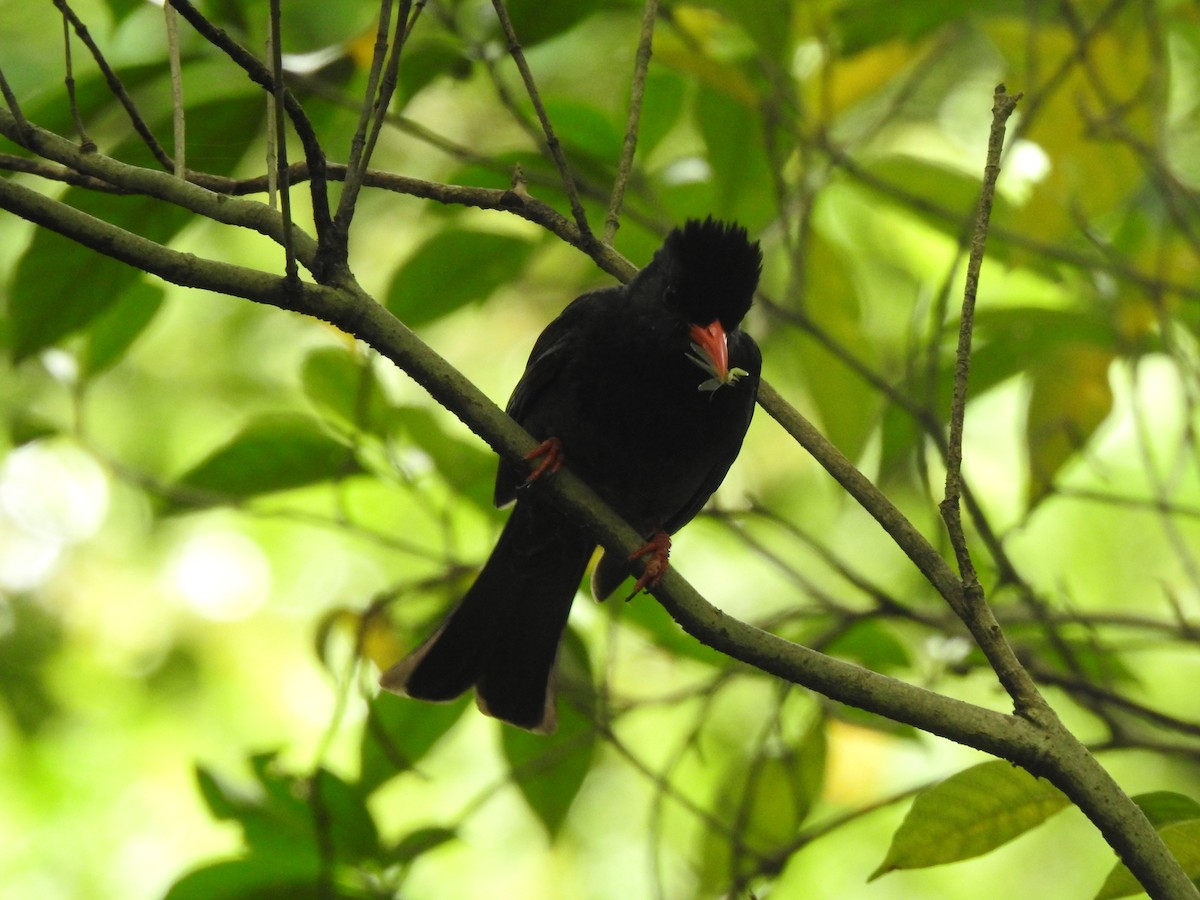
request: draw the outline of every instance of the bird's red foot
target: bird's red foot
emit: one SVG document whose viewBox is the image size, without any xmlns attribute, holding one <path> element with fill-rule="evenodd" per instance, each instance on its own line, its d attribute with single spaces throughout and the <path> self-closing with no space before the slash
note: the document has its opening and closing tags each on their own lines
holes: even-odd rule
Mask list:
<svg viewBox="0 0 1200 900">
<path fill-rule="evenodd" d="M 552 437 L 543 441 L 532 451 L 523 457 L 527 461 L 537 463 L 524 482 L 526 486 L 533 483 L 545 475 L 555 473 L 563 466 L 564 455 L 562 442 L 557 437 Z"/>
<path fill-rule="evenodd" d="M 629 556 L 630 560 L 649 557 L 646 561 L 641 575 L 635 584 L 634 589 L 627 599 L 631 599 L 646 588 L 655 586 L 667 570 L 669 563 L 669 556 L 671 541 L 668 533 L 660 531 L 650 538 L 648 542 Z"/>
</svg>

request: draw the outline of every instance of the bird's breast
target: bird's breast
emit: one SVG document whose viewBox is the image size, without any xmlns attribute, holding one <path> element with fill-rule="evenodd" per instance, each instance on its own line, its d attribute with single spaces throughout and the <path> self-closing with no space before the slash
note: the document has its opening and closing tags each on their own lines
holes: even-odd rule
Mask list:
<svg viewBox="0 0 1200 900">
<path fill-rule="evenodd" d="M 751 385 L 737 383 L 706 392 L 698 390 L 706 375 L 680 351 L 676 360 L 650 354 L 628 357 L 621 366 L 611 367 L 599 384 L 565 371 L 563 378 L 573 380 L 564 396 L 571 398 L 547 432 L 558 435 L 563 442 L 567 465 L 639 530 L 658 529 L 690 501 L 728 450 L 727 432 L 735 430 L 738 444 L 753 401 Z"/>
</svg>

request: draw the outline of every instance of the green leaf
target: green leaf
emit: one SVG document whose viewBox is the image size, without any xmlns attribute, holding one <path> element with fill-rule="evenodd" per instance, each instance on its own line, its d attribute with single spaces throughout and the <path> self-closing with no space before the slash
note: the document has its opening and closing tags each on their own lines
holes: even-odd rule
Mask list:
<svg viewBox="0 0 1200 900">
<path fill-rule="evenodd" d="M 33 737 L 61 714 L 61 704 L 47 676 L 63 642 L 63 627 L 59 617 L 34 599 L 17 595 L 0 604 L 0 693 L 0 700 L 17 731 L 24 737 Z"/>
<path fill-rule="evenodd" d="M 1159 830 L 1165 844 L 1188 876 L 1200 887 L 1200 819 L 1191 819 L 1166 826 Z M 1095 900 L 1109 900 L 1143 893 L 1145 889 L 1123 863 L 1119 863 L 1110 871 Z"/>
<path fill-rule="evenodd" d="M 713 667 L 722 668 L 728 664 L 729 657 L 701 643 L 683 631 L 660 604 L 647 597 L 637 597 L 624 605 L 620 612 L 622 623 L 640 630 L 646 638 L 675 657 L 690 659 Z M 628 583 L 632 585 L 632 577 Z"/>
<path fill-rule="evenodd" d="M 503 727 L 502 748 L 513 779 L 528 805 L 552 837 L 556 836 L 591 767 L 596 748 L 597 734 L 590 717 L 579 711 L 576 703 L 592 710 L 595 699 L 591 687 L 590 675 L 585 678 L 581 675 L 578 680 L 586 684 L 585 693 L 569 702 L 559 699 L 558 704 L 558 726 L 554 734 L 547 736 L 534 734 L 512 727 Z M 560 651 L 559 667 L 589 672 L 586 649 L 572 631 L 567 630 Z"/>
<path fill-rule="evenodd" d="M 351 862 L 375 858 L 382 852 L 373 818 L 365 806 L 365 796 L 352 785 L 322 767 L 312 778 L 303 778 L 279 768 L 275 753 L 262 753 L 250 757 L 251 766 L 264 793 L 256 797 L 238 791 L 205 772 L 200 788 L 215 815 L 238 820 L 243 827 L 246 841 L 255 852 L 269 854 L 283 850 L 287 853 L 321 855 L 317 847 L 329 848 L 337 860 Z M 316 828 L 323 829 L 318 843 Z"/>
<path fill-rule="evenodd" d="M 140 270 L 96 253 L 46 228 L 36 229 L 32 241 L 18 263 L 9 291 L 8 304 L 13 362 L 19 362 L 92 323 L 145 276 Z M 230 171 L 254 139 L 262 113 L 261 99 L 240 97 L 202 104 L 188 110 L 188 143 L 202 149 L 190 160 L 195 167 L 220 175 Z M 62 203 L 160 244 L 168 243 L 193 217 L 190 212 L 147 196 L 118 197 L 80 188 L 72 188 L 63 193 Z M 146 148 L 131 140 L 109 154 L 136 164 L 154 166 Z"/>
<path fill-rule="evenodd" d="M 382 436 L 386 433 L 392 409 L 367 359 L 345 348 L 332 346 L 318 348 L 309 353 L 302 364 L 301 381 L 304 393 L 320 414 L 338 428 L 349 432 L 364 431 Z"/>
<path fill-rule="evenodd" d="M 980 764 L 958 773 L 918 795 L 893 839 L 885 859 L 871 876 L 871 880 L 893 870 L 921 868 L 955 862 L 985 854 L 1037 826 L 1071 803 L 1058 789 L 1003 760 L 997 760 Z"/>
<path fill-rule="evenodd" d="M 328 435 L 308 417 L 291 414 L 264 415 L 252 421 L 233 439 L 213 452 L 178 480 L 177 486 L 215 499 L 234 498 L 246 499 L 333 479 L 360 470 L 347 448 Z"/>
<path fill-rule="evenodd" d="M 460 718 L 470 704 L 466 696 L 450 704 L 422 704 L 381 691 L 370 703 L 360 749 L 360 775 L 358 785 L 360 791 L 370 793 L 392 777 L 415 766 L 436 743 Z"/>
<path fill-rule="evenodd" d="M 386 854 L 389 861 L 396 863 L 408 863 L 450 841 L 458 838 L 457 832 L 451 829 L 433 827 L 419 829 L 404 836 L 391 851 Z"/>
<path fill-rule="evenodd" d="M 1042 660 L 1058 671 L 1084 678 L 1090 683 L 1110 685 L 1117 683 L 1133 684 L 1138 682 L 1136 674 L 1128 667 L 1118 650 L 1106 646 L 1096 635 L 1091 633 L 1081 636 L 1073 636 L 1068 633 L 1047 635 L 1039 628 L 1029 637 L 1021 640 L 1031 642 Z"/>
<path fill-rule="evenodd" d="M 1200 820 L 1200 803 L 1188 796 L 1170 791 L 1157 791 L 1136 795 L 1131 798 L 1142 809 L 1156 829 L 1162 830 L 1166 826 L 1189 820 Z"/>
<path fill-rule="evenodd" d="M 582 155 L 607 165 L 614 165 L 619 158 L 623 141 L 623 134 L 616 129 L 610 116 L 593 105 L 562 100 L 545 102 L 546 110 L 556 132 L 567 148 L 568 159 L 578 162 Z"/>
<path fill-rule="evenodd" d="M 716 4 L 729 18 L 739 23 L 753 39 L 757 47 L 777 62 L 784 62 L 793 35 L 792 18 L 796 5 L 790 0 L 756 0 L 750 3 L 743 0 L 719 0 Z"/>
<path fill-rule="evenodd" d="M 971 14 L 1010 12 L 1020 12 L 1020 7 L 1011 0 L 977 0 L 969 5 L 952 0 L 924 0 L 920 2 L 896 3 L 891 0 L 854 0 L 838 6 L 834 19 L 841 39 L 839 45 L 843 54 L 848 57 L 877 44 L 894 40 L 915 42 L 935 29 L 948 27 L 952 23 Z"/>
<path fill-rule="evenodd" d="M 428 455 L 439 474 L 458 494 L 491 514 L 494 478 L 497 466 L 496 457 L 488 451 L 482 450 L 474 443 L 453 437 L 446 433 L 436 415 L 426 408 L 412 407 L 397 410 L 395 416 L 404 436 Z"/>
<path fill-rule="evenodd" d="M 279 854 L 252 854 L 246 857 L 207 864 L 183 876 L 169 888 L 163 900 L 307 900 L 318 896 L 318 880 L 321 868 L 320 860 L 314 856 Z"/>
<path fill-rule="evenodd" d="M 884 672 L 910 668 L 911 660 L 907 646 L 881 621 L 864 619 L 854 623 L 824 647 L 824 652 L 858 662 L 862 666 L 878 672 Z"/>
<path fill-rule="evenodd" d="M 451 227 L 438 233 L 421 245 L 404 263 L 394 277 L 384 305 L 410 327 L 418 327 L 449 314 L 468 304 L 486 299 L 496 288 L 518 279 L 532 250 L 532 243 L 509 235 Z"/>
<path fill-rule="evenodd" d="M 165 300 L 165 292 L 157 285 L 144 281 L 138 281 L 131 285 L 117 300 L 114 305 L 99 315 L 90 326 L 81 359 L 83 370 L 88 376 L 94 376 L 119 362 L 127 351 L 153 320 Z"/>
<path fill-rule="evenodd" d="M 814 393 L 813 402 L 819 410 L 822 430 L 850 458 L 858 458 L 875 437 L 878 426 L 879 396 L 856 372 L 839 360 L 821 341 L 814 338 L 787 335 L 785 344 L 772 355 L 807 380 L 819 379 L 823 389 Z M 806 260 L 809 269 L 805 293 L 808 298 L 822 297 L 820 303 L 800 298 L 803 314 L 813 320 L 820 329 L 865 361 L 881 355 L 877 334 L 867 327 L 862 285 L 854 271 L 855 261 L 852 253 L 818 232 L 809 241 Z"/>
<path fill-rule="evenodd" d="M 145 276 L 139 269 L 97 254 L 46 228 L 37 229 L 27 251 L 22 255 L 10 288 L 8 309 L 11 325 L 12 362 L 18 363 L 95 321 Z M 115 198 L 74 187 L 63 194 L 63 203 L 160 243 L 165 243 L 187 223 L 191 213 L 149 197 Z"/>
<path fill-rule="evenodd" d="M 968 174 L 949 165 L 903 154 L 894 154 L 875 159 L 864 165 L 867 171 L 884 183 L 899 186 L 904 193 L 920 199 L 902 205 L 906 214 L 914 216 L 951 239 L 957 239 L 962 226 L 957 217 L 950 220 L 933 210 L 961 211 L 973 209 L 977 203 L 980 188 L 978 177 L 975 173 Z M 1010 209 L 1011 205 L 1002 193 L 997 192 L 993 206 L 994 214 L 998 219 Z M 1002 247 L 995 252 L 1004 252 Z"/>
<path fill-rule="evenodd" d="M 607 5 L 612 5 L 604 0 L 574 0 L 570 2 L 547 3 L 542 0 L 507 0 L 505 6 L 517 37 L 523 47 L 529 47 L 560 34 Z"/>
<path fill-rule="evenodd" d="M 347 429 L 356 429 L 360 417 L 360 396 L 364 388 L 364 377 L 370 377 L 363 360 L 344 348 L 336 347 L 322 347 L 314 350 L 305 357 L 301 370 L 301 385 L 306 396 L 322 416 Z"/>
<path fill-rule="evenodd" d="M 757 110 L 715 89 L 704 87 L 698 92 L 694 117 L 708 150 L 708 160 L 712 169 L 711 178 L 716 194 L 712 215 L 740 221 L 753 235 L 769 222 L 776 207 L 772 178 L 761 140 L 762 128 Z"/>
<path fill-rule="evenodd" d="M 644 159 L 657 147 L 678 121 L 684 108 L 686 88 L 683 79 L 673 71 L 657 69 L 652 66 L 647 75 L 639 128 L 637 152 L 640 158 Z"/>
<path fill-rule="evenodd" d="M 1112 413 L 1114 398 L 1108 375 L 1111 364 L 1116 357 L 1112 350 L 1089 344 L 1064 344 L 1028 368 L 1032 381 L 1025 435 L 1029 466 L 1028 506 L 1031 510 L 1052 488 L 1056 476 L 1063 467 L 1084 448 L 1096 430 Z"/>
<path fill-rule="evenodd" d="M 739 755 L 732 760 L 725 771 L 714 809 L 731 810 L 737 831 L 737 842 L 731 842 L 728 835 L 713 831 L 706 833 L 701 868 L 701 883 L 713 893 L 721 893 L 730 881 L 754 875 L 756 862 L 762 854 L 771 855 L 792 843 L 820 793 L 825 773 L 826 747 L 825 722 L 823 717 L 815 715 L 802 736 L 792 745 L 762 749 L 753 758 Z"/>
<path fill-rule="evenodd" d="M 326 769 L 320 768 L 313 779 L 293 779 L 293 791 L 296 785 L 307 790 L 310 810 L 327 830 L 326 835 L 335 857 L 344 862 L 360 862 L 378 858 L 382 852 L 374 819 L 365 804 L 366 796 L 353 785 Z"/>
<path fill-rule="evenodd" d="M 443 41 L 433 40 L 411 47 L 407 43 L 401 58 L 399 72 L 399 99 L 405 104 L 427 86 L 443 75 L 459 78 L 469 77 L 472 65 L 470 59 L 464 55 L 461 43 L 447 39 Z"/>
<path fill-rule="evenodd" d="M 1113 349 L 1117 343 L 1112 325 L 1103 310 L 1093 307 L 1082 309 L 1056 309 L 1027 305 L 1010 306 L 976 311 L 975 322 L 980 349 L 994 347 L 1007 363 L 1007 368 L 992 374 L 986 383 L 989 387 L 1026 370 L 1031 358 L 1042 358 L 1063 346 L 1087 345 L 1102 349 Z M 950 392 L 948 385 L 942 394 L 948 399 Z M 972 382 L 975 377 L 974 361 L 972 367 Z"/>
<path fill-rule="evenodd" d="M 333 4 L 325 0 L 288 0 L 286 12 L 281 18 L 281 45 L 285 53 L 306 53 L 334 47 L 359 38 L 373 39 L 380 4 L 371 0 L 339 0 Z M 244 46 L 261 48 L 266 44 L 269 17 L 269 0 L 221 0 L 210 14 L 219 24 L 236 29 Z"/>
<path fill-rule="evenodd" d="M 244 810 L 254 808 L 257 802 L 252 798 L 240 792 L 204 766 L 197 764 L 195 770 L 199 790 L 212 815 L 221 820 L 239 819 Z"/>
<path fill-rule="evenodd" d="M 106 5 L 111 13 L 115 24 L 119 24 L 131 14 L 144 6 L 142 0 L 105 0 Z"/>
<path fill-rule="evenodd" d="M 264 858 L 286 855 L 300 859 L 320 860 L 312 828 L 313 818 L 311 809 L 288 788 L 279 791 L 276 784 L 284 782 L 282 776 L 267 776 L 263 774 L 274 758 L 270 753 L 252 758 L 252 764 L 259 768 L 259 782 L 276 790 L 264 793 L 236 786 L 203 767 L 197 766 L 196 773 L 200 792 L 213 815 L 219 819 L 237 822 L 242 828 L 244 840 L 254 853 Z"/>
</svg>

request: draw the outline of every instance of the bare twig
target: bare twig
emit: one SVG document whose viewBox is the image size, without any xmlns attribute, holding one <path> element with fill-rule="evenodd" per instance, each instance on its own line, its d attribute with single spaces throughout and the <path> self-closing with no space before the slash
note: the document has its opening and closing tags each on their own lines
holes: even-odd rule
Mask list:
<svg viewBox="0 0 1200 900">
<path fill-rule="evenodd" d="M 166 173 L 130 165 L 95 152 L 84 153 L 70 141 L 29 123 L 23 146 L 47 160 L 52 160 L 81 174 L 121 188 L 125 191 L 155 197 L 215 221 L 255 230 L 283 246 L 282 225 L 280 215 L 261 203 L 220 195 L 201 186 L 178 179 Z M 292 235 L 298 259 L 307 268 L 315 265 L 317 250 L 315 241 L 297 227 Z M 0 110 L 0 133 L 15 141 L 21 136 L 14 119 L 6 112 Z"/>
<path fill-rule="evenodd" d="M 279 167 L 277 153 L 277 136 L 282 135 L 282 131 L 277 126 L 277 105 L 275 91 L 267 92 L 266 99 L 267 118 L 269 125 L 265 130 L 266 171 L 268 204 L 273 210 L 278 208 Z M 269 27 L 265 42 L 265 50 L 268 59 L 274 59 L 275 29 Z"/>
<path fill-rule="evenodd" d="M 71 30 L 68 18 L 64 12 L 63 19 L 63 40 L 65 75 L 65 83 L 69 104 L 75 125 L 81 148 L 85 150 L 95 149 L 95 144 L 88 136 L 77 104 L 71 47 Z"/>
<path fill-rule="evenodd" d="M 346 216 L 345 210 L 352 210 L 359 185 L 367 167 L 365 150 L 368 130 L 378 106 L 378 86 L 388 49 L 388 33 L 392 12 L 392 0 L 381 0 L 371 64 L 368 71 L 367 82 L 360 105 L 359 119 L 351 140 L 346 174 L 338 209 L 335 215 L 335 224 Z M 405 17 L 402 9 L 400 18 Z"/>
<path fill-rule="evenodd" d="M 179 40 L 175 9 L 169 4 L 163 4 L 168 51 L 173 114 L 174 171 L 178 178 L 186 179 L 186 159 L 185 114 L 183 96 Z"/>
<path fill-rule="evenodd" d="M 295 96 L 285 86 L 282 91 L 285 109 L 304 149 L 309 172 L 314 222 L 319 241 L 324 241 L 330 227 L 331 219 L 325 171 L 326 159 L 311 123 Z M 252 81 L 271 93 L 275 92 L 275 80 L 269 68 L 222 30 L 207 20 L 189 0 L 166 0 L 207 40 L 219 49 L 232 61 L 244 70 Z M 317 260 L 317 269 L 324 275 L 324 259 Z"/>
<path fill-rule="evenodd" d="M 955 375 L 946 464 L 947 468 L 945 494 L 941 507 L 964 581 L 969 585 L 978 582 L 962 528 L 960 503 L 962 484 L 962 442 L 969 377 L 970 358 L 974 321 L 974 310 L 980 270 L 983 261 L 991 210 L 1004 142 L 1005 126 L 1021 95 L 1008 95 L 1003 85 L 999 85 L 994 93 L 993 123 L 989 141 L 985 171 L 967 270 L 955 367 Z"/>
<path fill-rule="evenodd" d="M 298 272 L 294 245 L 287 158 L 287 137 L 284 111 L 285 105 L 280 24 L 280 0 L 270 0 L 269 17 L 269 37 L 271 53 L 270 63 L 272 71 L 273 83 L 271 92 L 273 117 L 269 127 L 274 134 L 276 176 L 276 186 L 278 190 L 283 230 L 283 246 L 285 253 L 285 276 L 290 281 L 298 280 Z"/>
<path fill-rule="evenodd" d="M 591 240 L 592 235 L 578 192 L 572 172 L 568 164 L 562 147 L 542 102 L 531 71 L 526 60 L 520 43 L 502 0 L 493 0 L 493 5 L 508 42 L 508 50 L 520 73 L 527 92 L 542 128 L 547 147 L 557 167 L 570 203 L 576 226 L 584 237 Z"/>
<path fill-rule="evenodd" d="M 70 23 L 76 35 L 88 49 L 104 77 L 112 93 L 125 110 L 134 129 L 160 165 L 168 171 L 172 170 L 173 164 L 170 157 L 155 137 L 136 107 L 120 79 L 109 64 L 92 37 L 88 29 L 65 0 L 54 0 L 55 4 Z"/>
<path fill-rule="evenodd" d="M 417 0 L 415 10 L 412 0 L 402 0 L 398 15 L 387 64 L 384 68 L 379 94 L 374 103 L 375 110 L 365 148 L 358 163 L 359 172 L 365 172 L 372 157 L 398 83 L 400 58 L 408 37 L 412 30 L 425 5 L 424 0 Z"/>
<path fill-rule="evenodd" d="M 4 98 L 6 104 L 15 121 L 22 137 L 28 132 L 29 127 L 17 98 L 4 74 L 0 68 L 0 93 Z M 4 158 L 15 160 L 20 157 L 9 157 L 6 153 Z"/>
</svg>

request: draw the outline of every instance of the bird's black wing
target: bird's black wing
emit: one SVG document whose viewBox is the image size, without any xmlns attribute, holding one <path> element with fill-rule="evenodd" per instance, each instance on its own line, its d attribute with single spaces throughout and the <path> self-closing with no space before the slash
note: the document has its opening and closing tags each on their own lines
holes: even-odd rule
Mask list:
<svg viewBox="0 0 1200 900">
<path fill-rule="evenodd" d="M 564 366 L 572 357 L 574 349 L 580 341 L 586 340 L 598 310 L 619 297 L 622 288 L 614 287 L 590 292 L 575 299 L 541 333 L 535 343 L 522 376 L 515 388 L 506 407 L 506 412 L 520 424 L 525 425 L 531 412 L 545 392 L 560 381 Z M 495 506 L 503 506 L 516 499 L 516 491 L 528 474 L 525 468 L 506 459 L 502 459 L 498 470 L 494 496 Z M 551 436 L 534 434 L 539 439 Z"/>
</svg>

